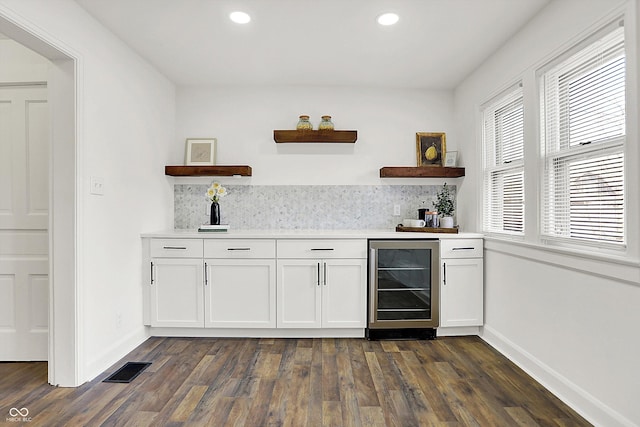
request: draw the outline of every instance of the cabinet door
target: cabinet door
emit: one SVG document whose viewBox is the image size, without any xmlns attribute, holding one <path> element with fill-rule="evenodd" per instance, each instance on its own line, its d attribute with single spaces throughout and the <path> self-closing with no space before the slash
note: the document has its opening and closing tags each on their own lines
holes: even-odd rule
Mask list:
<svg viewBox="0 0 640 427">
<path fill-rule="evenodd" d="M 331 328 L 364 328 L 366 324 L 366 303 L 367 299 L 366 286 L 366 259 L 328 259 L 322 261 L 321 267 L 322 271 L 322 327 Z"/>
<path fill-rule="evenodd" d="M 278 305 L 277 328 L 321 328 L 321 262 L 317 260 L 286 259 L 277 261 L 277 297 Z"/>
<path fill-rule="evenodd" d="M 204 261 L 206 266 L 205 287 L 205 327 L 236 327 L 259 328 L 276 328 L 276 285 L 275 260 L 268 260 L 254 259 L 250 260 L 234 259 L 208 259 Z"/>
<path fill-rule="evenodd" d="M 443 259 L 441 263 L 441 299 L 440 326 L 445 327 L 472 326 L 479 326 L 483 324 L 483 258 L 469 258 L 467 259 Z"/>
<path fill-rule="evenodd" d="M 150 288 L 150 304 L 151 326 L 162 327 L 204 327 L 203 274 L 203 261 L 199 259 L 187 259 L 153 258 L 152 263 L 152 274 Z"/>
</svg>

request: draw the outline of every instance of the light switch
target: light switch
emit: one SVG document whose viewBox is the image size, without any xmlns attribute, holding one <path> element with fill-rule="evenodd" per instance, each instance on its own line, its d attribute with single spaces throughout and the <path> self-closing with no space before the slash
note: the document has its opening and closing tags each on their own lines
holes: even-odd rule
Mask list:
<svg viewBox="0 0 640 427">
<path fill-rule="evenodd" d="M 97 195 L 104 195 L 104 181 L 102 177 L 90 177 L 90 194 Z"/>
</svg>

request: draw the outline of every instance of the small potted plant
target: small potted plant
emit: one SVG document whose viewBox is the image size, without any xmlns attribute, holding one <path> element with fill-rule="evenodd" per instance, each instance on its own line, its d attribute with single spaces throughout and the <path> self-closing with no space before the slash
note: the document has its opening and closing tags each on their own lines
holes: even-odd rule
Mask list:
<svg viewBox="0 0 640 427">
<path fill-rule="evenodd" d="M 436 210 L 441 218 L 440 221 L 440 226 L 443 228 L 453 228 L 453 220 L 454 204 L 450 190 L 446 183 L 444 183 L 443 187 L 437 194 L 437 200 L 433 204 L 434 209 Z"/>
</svg>

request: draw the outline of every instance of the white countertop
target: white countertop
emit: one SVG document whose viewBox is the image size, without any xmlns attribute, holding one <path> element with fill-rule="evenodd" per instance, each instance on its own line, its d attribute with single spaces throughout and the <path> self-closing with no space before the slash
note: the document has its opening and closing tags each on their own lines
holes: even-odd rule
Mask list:
<svg viewBox="0 0 640 427">
<path fill-rule="evenodd" d="M 416 232 L 397 232 L 393 230 L 292 230 L 288 229 L 280 230 L 235 230 L 231 229 L 226 232 L 199 232 L 195 229 L 176 229 L 163 231 L 144 233 L 140 236 L 148 238 L 234 238 L 238 239 L 245 238 L 259 239 L 263 238 L 294 239 L 353 239 L 357 238 L 364 239 L 447 239 L 472 238 L 483 238 L 482 233 L 438 233 Z"/>
</svg>

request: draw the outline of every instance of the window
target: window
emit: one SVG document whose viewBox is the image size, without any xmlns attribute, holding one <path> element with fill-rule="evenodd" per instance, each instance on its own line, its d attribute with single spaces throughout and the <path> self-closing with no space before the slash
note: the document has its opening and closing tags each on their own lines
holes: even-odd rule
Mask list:
<svg viewBox="0 0 640 427">
<path fill-rule="evenodd" d="M 544 239 L 620 247 L 625 244 L 624 161 L 625 125 L 625 69 L 624 28 L 617 25 L 592 40 L 580 49 L 556 60 L 539 75 L 541 106 L 541 135 L 542 151 L 541 174 L 542 178 L 541 233 Z"/>
<path fill-rule="evenodd" d="M 524 115 L 522 86 L 518 84 L 485 105 L 482 110 L 483 118 L 484 197 L 483 228 L 485 232 L 518 235 L 524 235 L 524 166 L 523 162 L 524 146 Z"/>
</svg>

